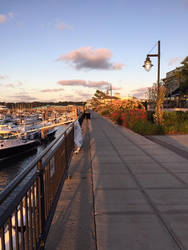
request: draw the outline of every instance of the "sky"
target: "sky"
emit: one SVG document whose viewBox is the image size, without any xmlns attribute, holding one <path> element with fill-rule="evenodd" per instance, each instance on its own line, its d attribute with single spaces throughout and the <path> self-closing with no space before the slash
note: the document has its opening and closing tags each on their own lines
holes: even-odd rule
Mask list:
<svg viewBox="0 0 188 250">
<path fill-rule="evenodd" d="M 159 0 L 147 0 L 143 1 L 137 0 L 34 0 L 0 0 L 0 101 L 11 102 L 54 101 L 85 101 L 93 96 L 97 89 L 104 91 L 112 84 L 113 93 L 119 92 L 122 96 L 133 96 L 142 97 L 146 91 L 157 79 L 157 57 L 151 58 L 153 66 L 150 72 L 146 72 L 142 66 L 148 52 L 157 54 L 157 41 L 161 40 L 161 78 L 165 77 L 166 73 L 181 65 L 181 61 L 188 55 L 188 0 L 173 0 L 169 1 Z"/>
</svg>

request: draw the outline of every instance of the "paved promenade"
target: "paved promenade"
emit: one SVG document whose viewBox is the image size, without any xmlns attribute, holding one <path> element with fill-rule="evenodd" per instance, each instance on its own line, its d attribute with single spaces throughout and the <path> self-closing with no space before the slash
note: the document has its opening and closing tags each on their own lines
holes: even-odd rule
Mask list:
<svg viewBox="0 0 188 250">
<path fill-rule="evenodd" d="M 70 168 L 71 179 L 66 181 L 62 191 L 53 223 L 47 240 L 46 249 L 93 250 L 159 250 L 188 249 L 188 161 L 186 151 L 181 147 L 181 154 L 168 149 L 161 145 L 134 133 L 122 127 L 117 126 L 93 113 L 91 120 L 86 120 L 83 125 L 84 135 L 84 146 L 79 155 L 74 155 Z"/>
</svg>

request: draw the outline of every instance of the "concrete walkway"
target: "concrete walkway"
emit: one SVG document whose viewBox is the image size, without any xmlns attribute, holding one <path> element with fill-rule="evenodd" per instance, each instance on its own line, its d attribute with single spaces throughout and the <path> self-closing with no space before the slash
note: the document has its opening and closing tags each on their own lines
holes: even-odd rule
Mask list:
<svg viewBox="0 0 188 250">
<path fill-rule="evenodd" d="M 107 250 L 161 250 L 188 249 L 188 160 L 187 158 L 156 143 L 132 132 L 131 131 L 113 124 L 105 119 L 93 113 L 90 121 L 84 121 L 84 129 L 87 140 L 85 142 L 91 143 L 89 149 L 86 143 L 78 156 L 74 156 L 72 161 L 70 170 L 73 175 L 71 181 L 66 181 L 53 223 L 47 242 L 46 249 L 64 249 L 75 250 L 79 249 L 86 250 L 90 249 Z M 75 174 L 74 168 L 77 164 L 77 169 L 82 168 L 81 173 Z M 79 242 L 86 241 L 86 245 L 79 245 Z M 83 169 L 85 179 L 80 178 Z M 86 206 L 86 213 L 82 214 L 81 211 Z M 85 189 L 81 190 L 80 185 L 85 185 Z M 75 189 L 75 191 L 69 191 L 66 185 L 71 189 Z M 78 186 L 74 187 L 76 182 L 80 182 Z M 84 200 L 84 192 L 88 192 Z M 70 195 L 68 204 L 66 197 Z M 66 217 L 65 209 L 70 217 Z M 59 221 L 57 213 L 61 214 Z M 56 237 L 57 233 L 59 236 L 57 241 Z M 76 205 L 73 204 L 76 199 Z M 53 244 L 53 248 L 49 247 Z M 73 223 L 71 218 L 74 218 Z"/>
</svg>

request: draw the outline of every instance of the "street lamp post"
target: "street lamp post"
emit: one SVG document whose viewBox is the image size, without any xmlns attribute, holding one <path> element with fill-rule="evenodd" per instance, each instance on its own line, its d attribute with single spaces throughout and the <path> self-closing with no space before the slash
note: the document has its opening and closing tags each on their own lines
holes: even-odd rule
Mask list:
<svg viewBox="0 0 188 250">
<path fill-rule="evenodd" d="M 153 66 L 151 62 L 150 57 L 157 57 L 158 59 L 158 63 L 157 80 L 157 101 L 155 111 L 156 109 L 156 114 L 159 120 L 161 119 L 159 119 L 160 113 L 159 115 L 160 111 L 160 108 L 162 108 L 158 106 L 162 106 L 160 104 L 159 95 L 160 97 L 160 41 L 158 41 L 158 53 L 156 54 L 147 54 L 146 59 L 143 66 L 144 67 L 146 71 L 150 71 L 151 67 Z M 159 124 L 161 122 L 160 120 Z"/>
<path fill-rule="evenodd" d="M 157 91 L 159 95 L 160 85 L 160 41 L 158 41 L 158 53 L 156 54 L 147 54 L 147 56 L 143 66 L 144 67 L 146 71 L 150 71 L 151 67 L 153 66 L 151 62 L 150 57 L 158 57 L 158 65 L 157 80 Z"/>
</svg>

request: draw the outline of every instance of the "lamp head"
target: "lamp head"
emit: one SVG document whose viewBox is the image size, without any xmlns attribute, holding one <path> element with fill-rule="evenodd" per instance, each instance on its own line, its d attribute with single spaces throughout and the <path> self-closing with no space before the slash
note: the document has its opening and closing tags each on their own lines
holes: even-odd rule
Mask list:
<svg viewBox="0 0 188 250">
<path fill-rule="evenodd" d="M 151 68 L 153 65 L 151 62 L 150 58 L 148 57 L 150 56 L 147 56 L 143 66 L 145 69 L 145 70 L 149 72 Z"/>
</svg>

